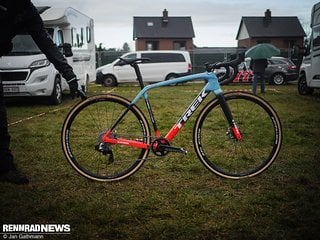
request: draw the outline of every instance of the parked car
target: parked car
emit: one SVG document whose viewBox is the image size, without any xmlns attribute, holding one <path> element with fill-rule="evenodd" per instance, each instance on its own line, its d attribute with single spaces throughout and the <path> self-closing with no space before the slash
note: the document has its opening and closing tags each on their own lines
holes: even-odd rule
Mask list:
<svg viewBox="0 0 320 240">
<path fill-rule="evenodd" d="M 121 58 L 127 59 L 138 58 L 149 58 L 150 61 L 142 63 L 139 65 L 142 75 L 144 82 L 157 82 L 166 80 L 190 74 L 191 72 L 191 62 L 189 52 L 185 51 L 138 51 L 136 52 L 132 52 L 122 55 Z M 131 82 L 135 82 L 137 78 L 133 68 L 128 65 L 124 65 L 119 64 L 120 60 L 118 59 L 113 62 L 109 64 L 99 67 L 96 71 L 96 82 L 105 86 L 115 86 L 121 83 Z"/>
<path fill-rule="evenodd" d="M 271 84 L 281 85 L 288 81 L 292 81 L 297 80 L 298 76 L 298 70 L 295 64 L 290 60 L 286 58 L 282 57 L 273 57 L 268 60 L 268 66 L 265 72 L 265 80 Z M 234 78 L 233 82 L 244 82 L 250 83 L 253 79 L 253 74 L 251 69 L 249 69 L 251 58 L 246 58 L 245 62 L 239 65 L 239 71 L 235 78 Z"/>
</svg>

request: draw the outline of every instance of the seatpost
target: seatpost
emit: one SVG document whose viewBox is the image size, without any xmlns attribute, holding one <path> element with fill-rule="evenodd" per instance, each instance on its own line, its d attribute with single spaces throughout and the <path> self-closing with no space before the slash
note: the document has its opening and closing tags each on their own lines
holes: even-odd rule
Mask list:
<svg viewBox="0 0 320 240">
<path fill-rule="evenodd" d="M 147 109 L 155 132 L 156 134 L 156 136 L 160 136 L 154 116 L 151 105 L 146 93 L 145 92 L 144 100 L 146 104 Z M 142 77 L 141 72 L 137 63 L 138 62 L 133 62 L 131 65 L 135 70 L 138 82 L 139 82 L 141 89 L 145 88 L 144 87 L 144 83 Z"/>
<path fill-rule="evenodd" d="M 135 62 L 130 65 L 134 68 L 137 78 L 137 79 L 142 90 L 144 87 L 144 85 L 142 77 L 141 72 L 137 63 L 138 62 Z"/>
</svg>

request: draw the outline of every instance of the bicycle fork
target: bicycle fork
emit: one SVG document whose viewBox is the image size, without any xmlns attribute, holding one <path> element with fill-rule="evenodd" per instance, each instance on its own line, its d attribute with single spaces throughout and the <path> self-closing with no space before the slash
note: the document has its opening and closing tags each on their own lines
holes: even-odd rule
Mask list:
<svg viewBox="0 0 320 240">
<path fill-rule="evenodd" d="M 235 122 L 230 109 L 227 103 L 223 94 L 221 93 L 222 94 L 217 94 L 216 96 L 218 100 L 226 118 L 228 122 L 230 127 L 229 130 L 232 134 L 235 140 L 236 139 L 238 141 L 244 140 L 243 139 L 242 135 L 238 127 Z"/>
</svg>

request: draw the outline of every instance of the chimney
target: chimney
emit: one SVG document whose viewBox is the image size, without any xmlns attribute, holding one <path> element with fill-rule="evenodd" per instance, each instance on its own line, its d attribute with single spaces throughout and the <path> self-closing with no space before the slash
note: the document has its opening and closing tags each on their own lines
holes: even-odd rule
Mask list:
<svg viewBox="0 0 320 240">
<path fill-rule="evenodd" d="M 266 24 L 272 23 L 271 22 L 271 13 L 270 9 L 268 9 L 265 11 L 265 15 L 264 20 Z"/>
<path fill-rule="evenodd" d="M 163 15 L 162 19 L 163 23 L 168 23 L 169 21 L 168 17 L 168 13 L 167 9 L 164 9 L 163 14 Z"/>
</svg>

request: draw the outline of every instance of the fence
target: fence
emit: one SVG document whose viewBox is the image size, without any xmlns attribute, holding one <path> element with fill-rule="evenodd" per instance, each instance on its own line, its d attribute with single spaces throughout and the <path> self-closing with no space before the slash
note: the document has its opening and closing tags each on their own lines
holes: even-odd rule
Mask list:
<svg viewBox="0 0 320 240">
<path fill-rule="evenodd" d="M 235 47 L 222 47 L 220 48 L 196 48 L 190 51 L 190 55 L 192 64 L 192 72 L 195 73 L 203 72 L 204 70 L 205 63 L 210 62 L 208 63 L 220 62 L 229 59 L 231 55 L 235 54 L 240 49 Z M 124 51 L 115 51 L 106 50 L 102 51 L 96 51 L 96 66 L 98 67 L 112 62 L 117 59 L 122 55 L 128 52 Z M 281 56 L 284 57 L 289 58 L 299 67 L 301 63 L 302 59 L 302 55 L 296 56 L 292 55 L 292 49 L 281 49 Z"/>
</svg>

